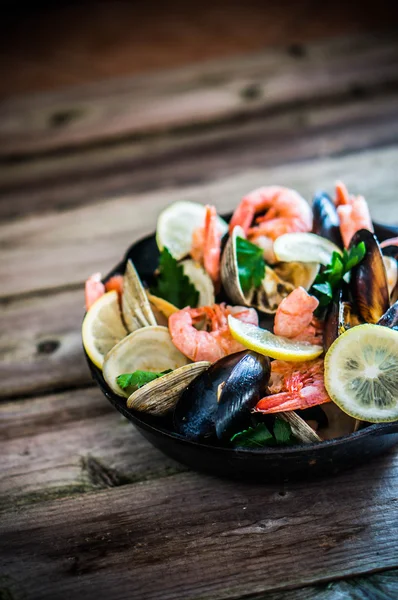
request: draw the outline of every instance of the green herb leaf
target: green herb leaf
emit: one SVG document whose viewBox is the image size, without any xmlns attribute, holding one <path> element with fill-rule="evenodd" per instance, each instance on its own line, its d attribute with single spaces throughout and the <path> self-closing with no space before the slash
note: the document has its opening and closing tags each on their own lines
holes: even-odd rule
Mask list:
<svg viewBox="0 0 398 600">
<path fill-rule="evenodd" d="M 132 373 L 121 374 L 117 378 L 117 383 L 121 389 L 125 390 L 129 388 L 137 389 L 142 387 L 148 383 L 156 379 L 161 377 L 166 374 L 171 372 L 171 368 L 162 372 L 153 372 L 138 370 Z"/>
<path fill-rule="evenodd" d="M 259 287 L 265 275 L 266 264 L 263 257 L 263 250 L 259 247 L 245 239 L 237 236 L 236 242 L 237 258 L 239 279 L 243 292 L 247 293 L 250 289 Z"/>
<path fill-rule="evenodd" d="M 295 440 L 289 423 L 277 417 L 274 424 L 273 432 L 277 445 L 284 445 L 288 444 L 295 443 Z"/>
<path fill-rule="evenodd" d="M 345 273 L 346 273 L 362 261 L 366 253 L 366 247 L 363 241 L 358 244 L 358 245 L 353 247 L 347 255 L 347 258 L 345 264 Z"/>
<path fill-rule="evenodd" d="M 270 445 L 274 445 L 275 441 L 272 435 L 265 425 L 264 423 L 258 423 L 255 428 L 250 427 L 247 429 L 235 434 L 230 440 L 232 444 L 236 447 L 246 447 L 251 448 L 262 447 Z"/>
<path fill-rule="evenodd" d="M 159 267 L 159 273 L 157 277 L 156 285 L 151 289 L 151 293 L 164 299 L 173 304 L 179 308 L 183 308 L 189 306 L 193 308 L 197 306 L 199 298 L 199 293 L 189 279 L 184 273 L 183 268 L 171 254 L 167 248 L 164 248 L 160 256 Z"/>
<path fill-rule="evenodd" d="M 340 288 L 347 275 L 351 269 L 361 262 L 366 253 L 366 247 L 363 241 L 348 251 L 345 249 L 342 255 L 334 251 L 330 262 L 322 272 L 318 274 L 311 288 L 310 293 L 319 299 L 320 307 L 326 307 L 332 300 L 336 291 Z"/>
</svg>

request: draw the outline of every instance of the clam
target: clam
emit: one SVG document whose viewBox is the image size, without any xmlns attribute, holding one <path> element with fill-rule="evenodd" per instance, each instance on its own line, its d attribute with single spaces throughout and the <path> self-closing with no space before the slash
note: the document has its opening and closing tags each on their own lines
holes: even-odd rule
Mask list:
<svg viewBox="0 0 398 600">
<path fill-rule="evenodd" d="M 323 192 L 319 192 L 314 197 L 312 208 L 313 212 L 313 232 L 328 239 L 341 248 L 344 247 L 340 231 L 340 222 L 336 207 L 329 195 Z"/>
<path fill-rule="evenodd" d="M 351 270 L 350 287 L 354 302 L 360 316 L 366 323 L 376 323 L 388 309 L 390 305 L 386 270 L 384 265 L 383 258 L 377 239 L 370 231 L 363 229 L 355 233 L 350 243 L 350 248 L 364 241 L 366 248 L 366 254 L 362 261 Z"/>
<path fill-rule="evenodd" d="M 122 300 L 122 308 L 124 320 L 129 331 L 133 332 L 143 327 L 156 326 L 156 320 L 152 310 L 144 288 L 132 261 L 128 259 L 124 278 L 124 282 Z"/>
<path fill-rule="evenodd" d="M 221 261 L 221 277 L 223 286 L 228 297 L 234 304 L 254 307 L 265 313 L 271 314 L 275 313 L 281 301 L 296 287 L 302 285 L 306 290 L 311 286 L 318 272 L 319 265 L 312 263 L 277 263 L 273 268 L 266 266 L 265 276 L 260 286 L 245 293 L 242 289 L 239 278 L 239 268 L 237 260 L 236 241 L 237 237 L 246 238 L 242 227 L 236 226 L 226 244 Z"/>
<path fill-rule="evenodd" d="M 206 361 L 202 361 L 185 365 L 159 378 L 154 380 L 133 392 L 128 398 L 126 407 L 151 414 L 157 416 L 162 416 L 174 408 L 182 393 L 194 379 L 209 368 L 211 363 Z"/>
<path fill-rule="evenodd" d="M 215 296 L 213 282 L 208 274 L 200 264 L 190 259 L 188 259 L 181 262 L 184 273 L 195 287 L 199 293 L 198 307 L 205 306 L 210 306 L 214 304 L 215 300 Z"/>
<path fill-rule="evenodd" d="M 268 357 L 251 352 L 247 352 L 233 368 L 223 386 L 218 401 L 215 423 L 217 437 L 222 440 L 230 440 L 233 434 L 247 427 L 250 423 L 251 411 L 263 395 L 269 380 L 271 371 L 270 362 Z"/>
<path fill-rule="evenodd" d="M 190 363 L 189 359 L 182 354 L 174 345 L 167 327 L 157 326 L 149 326 L 137 330 L 130 334 L 113 347 L 105 358 L 103 368 L 103 377 L 114 393 L 126 397 L 130 394 L 118 386 L 117 377 L 122 374 L 134 372 L 138 370 L 157 372 L 161 372 L 169 369 L 174 370 Z"/>
</svg>

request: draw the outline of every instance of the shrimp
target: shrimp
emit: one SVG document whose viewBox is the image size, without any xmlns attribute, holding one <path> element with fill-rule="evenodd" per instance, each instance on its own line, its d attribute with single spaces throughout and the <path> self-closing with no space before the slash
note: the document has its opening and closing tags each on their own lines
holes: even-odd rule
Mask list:
<svg viewBox="0 0 398 600">
<path fill-rule="evenodd" d="M 276 360 L 271 363 L 271 385 L 269 389 L 271 395 L 261 398 L 253 411 L 268 414 L 285 411 L 300 410 L 331 401 L 324 386 L 324 362 L 323 358 L 318 358 L 314 360 L 298 363 Z"/>
<path fill-rule="evenodd" d="M 237 306 L 233 307 L 223 303 L 210 306 L 191 309 L 185 308 L 171 315 L 168 324 L 173 343 L 181 352 L 194 361 L 200 361 L 205 360 L 214 362 L 227 355 L 244 350 L 243 346 L 233 339 L 229 330 L 227 317 L 230 313 L 236 318 L 244 322 L 258 325 L 258 316 L 255 309 Z M 198 330 L 193 326 L 202 321 L 205 318 L 209 330 Z"/>
<path fill-rule="evenodd" d="M 393 237 L 395 238 L 390 238 L 382 242 L 381 242 L 380 246 L 381 248 L 385 248 L 389 246 L 398 246 L 398 237 Z"/>
<path fill-rule="evenodd" d="M 275 315 L 274 326 L 274 332 L 275 334 L 299 341 L 307 341 L 314 344 L 322 344 L 322 324 L 313 315 L 314 310 L 318 307 L 319 302 L 315 297 L 308 294 L 304 288 L 298 287 L 291 292 L 288 296 L 284 298 L 278 307 Z"/>
<path fill-rule="evenodd" d="M 218 286 L 220 278 L 221 235 L 217 222 L 217 214 L 215 206 L 207 205 L 206 209 L 204 226 L 194 230 L 192 238 L 192 242 L 191 255 L 193 259 L 203 265 L 216 287 Z"/>
<path fill-rule="evenodd" d="M 251 240 L 255 241 L 258 236 L 265 236 L 274 240 L 282 234 L 293 232 L 308 232 L 312 230 L 313 220 L 312 211 L 308 203 L 294 190 L 278 186 L 269 186 L 254 190 L 244 197 L 234 213 L 230 223 L 230 234 L 236 225 L 240 225 Z M 263 212 L 267 211 L 264 216 L 257 218 L 257 226 L 251 227 L 256 214 Z"/>
<path fill-rule="evenodd" d="M 94 303 L 97 300 L 107 292 L 113 290 L 117 290 L 120 301 L 123 290 L 123 275 L 118 275 L 112 276 L 104 285 L 101 280 L 101 273 L 98 272 L 90 276 L 85 283 L 85 300 L 86 310 L 88 310 Z"/>
<path fill-rule="evenodd" d="M 337 212 L 340 220 L 340 230 L 345 247 L 348 247 L 354 234 L 361 229 L 366 229 L 373 232 L 373 226 L 368 206 L 366 200 L 361 196 L 350 195 L 344 183 L 338 181 L 336 184 L 336 192 L 335 203 L 337 208 Z"/>
</svg>

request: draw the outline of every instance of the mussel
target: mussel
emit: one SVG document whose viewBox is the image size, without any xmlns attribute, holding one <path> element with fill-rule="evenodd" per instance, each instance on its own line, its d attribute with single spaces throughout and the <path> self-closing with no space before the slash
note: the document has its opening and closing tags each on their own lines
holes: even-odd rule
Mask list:
<svg viewBox="0 0 398 600">
<path fill-rule="evenodd" d="M 383 326 L 396 329 L 398 328 L 398 301 L 396 301 L 386 312 L 378 321 L 377 324 Z"/>
<path fill-rule="evenodd" d="M 251 352 L 247 352 L 236 365 L 232 370 L 228 378 L 225 382 L 218 400 L 218 404 L 215 422 L 217 437 L 222 440 L 229 440 L 233 434 L 249 425 L 250 421 L 250 411 L 257 403 L 264 394 L 264 390 L 269 380 L 271 371 L 270 362 L 268 357 Z"/>
<path fill-rule="evenodd" d="M 250 411 L 256 403 L 267 386 L 270 375 L 270 362 L 268 358 L 253 352 L 243 351 L 220 359 L 193 381 L 182 395 L 176 405 L 173 418 L 175 430 L 180 434 L 193 441 L 225 439 L 231 434 L 236 433 L 236 428 L 243 428 L 250 420 Z"/>
<path fill-rule="evenodd" d="M 348 293 L 345 285 L 342 289 L 340 289 L 336 296 L 329 306 L 325 319 L 325 322 L 323 334 L 323 342 L 325 353 L 337 337 L 343 333 L 348 329 L 362 323 L 351 302 L 347 298 Z"/>
<path fill-rule="evenodd" d="M 397 302 L 398 298 L 398 246 L 394 245 L 390 245 L 392 246 L 383 247 L 382 251 L 383 253 L 383 258 L 386 270 L 390 296 L 391 303 Z"/>
<path fill-rule="evenodd" d="M 272 267 L 266 266 L 265 275 L 260 287 L 244 292 L 240 284 L 236 242 L 238 237 L 245 238 L 245 233 L 241 227 L 236 226 L 228 240 L 222 255 L 221 266 L 221 277 L 223 286 L 228 297 L 234 304 L 254 307 L 265 313 L 274 314 L 282 300 L 296 287 L 300 285 L 306 289 L 310 288 L 319 270 L 319 265 L 315 263 L 278 263 Z"/>
<path fill-rule="evenodd" d="M 351 273 L 350 286 L 353 298 L 354 304 L 358 311 L 360 317 L 367 323 L 377 323 L 390 306 L 387 277 L 382 255 L 379 244 L 375 235 L 366 229 L 362 229 L 355 233 L 350 243 L 350 248 L 364 241 L 366 248 L 366 253 L 362 261 L 352 269 Z"/>
<path fill-rule="evenodd" d="M 340 222 L 336 207 L 329 195 L 324 192 L 319 192 L 315 194 L 312 207 L 313 211 L 313 232 L 328 239 L 341 248 L 344 248 L 340 230 Z"/>
</svg>

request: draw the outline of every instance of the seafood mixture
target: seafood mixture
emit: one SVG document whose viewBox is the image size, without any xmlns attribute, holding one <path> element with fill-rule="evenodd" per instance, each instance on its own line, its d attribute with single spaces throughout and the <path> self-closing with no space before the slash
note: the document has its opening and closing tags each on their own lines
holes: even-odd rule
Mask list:
<svg viewBox="0 0 398 600">
<path fill-rule="evenodd" d="M 159 215 L 156 236 L 160 261 L 153 275 L 142 281 L 131 259 L 127 261 L 126 270 L 103 281 L 97 272 L 85 283 L 86 313 L 82 331 L 85 350 L 113 393 L 125 398 L 128 409 L 145 413 L 188 440 L 240 448 L 312 443 L 346 435 L 372 423 L 398 420 L 398 237 L 378 243 L 366 199 L 349 193 L 344 183 L 337 182 L 333 199 L 326 193 L 316 193 L 311 206 L 297 191 L 279 186 L 264 187 L 250 192 L 241 200 L 228 224 L 218 215 L 215 207 L 188 202 L 173 203 Z"/>
</svg>

